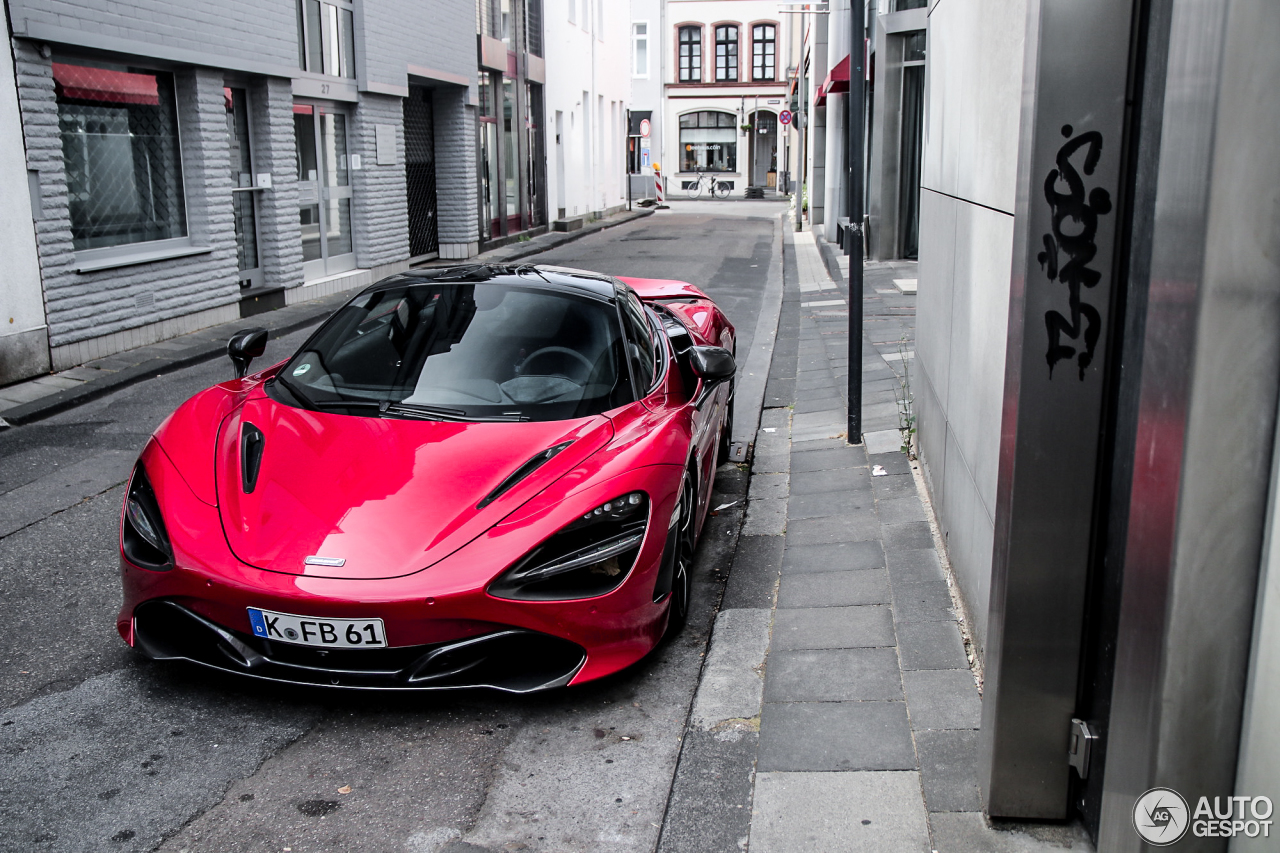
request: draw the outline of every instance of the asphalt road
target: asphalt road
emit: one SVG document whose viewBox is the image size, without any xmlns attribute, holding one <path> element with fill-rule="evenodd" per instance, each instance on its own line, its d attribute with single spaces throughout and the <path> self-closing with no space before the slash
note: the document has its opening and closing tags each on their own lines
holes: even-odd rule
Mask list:
<svg viewBox="0 0 1280 853">
<path fill-rule="evenodd" d="M 523 698 L 483 692 L 399 696 L 348 694 L 260 686 L 172 664 L 147 664 L 124 646 L 113 628 L 119 601 L 115 541 L 124 480 L 148 434 L 176 405 L 198 390 L 231 375 L 230 363 L 220 360 L 160 376 L 42 422 L 0 432 L 0 812 L 0 851 L 407 851 L 421 853 L 451 850 L 652 851 L 656 844 L 713 614 L 736 540 L 746 480 L 733 465 L 723 468 L 715 505 L 739 502 L 712 519 L 699 550 L 692 617 L 682 634 L 624 673 L 583 687 Z M 778 204 L 714 202 L 682 204 L 641 221 L 590 236 L 532 260 L 626 275 L 687 279 L 702 286 L 725 307 L 740 332 L 740 353 L 754 334 L 771 262 Z M 271 343 L 266 359 L 284 357 L 305 338 L 306 330 Z"/>
</svg>

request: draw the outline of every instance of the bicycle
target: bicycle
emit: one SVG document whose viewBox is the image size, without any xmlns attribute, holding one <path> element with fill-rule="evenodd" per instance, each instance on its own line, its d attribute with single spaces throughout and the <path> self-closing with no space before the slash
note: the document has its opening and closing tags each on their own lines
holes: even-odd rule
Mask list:
<svg viewBox="0 0 1280 853">
<path fill-rule="evenodd" d="M 689 199 L 696 199 L 700 197 L 705 185 L 711 197 L 724 199 L 729 197 L 731 190 L 726 182 L 717 180 L 699 168 L 696 180 L 686 188 L 686 193 Z"/>
</svg>

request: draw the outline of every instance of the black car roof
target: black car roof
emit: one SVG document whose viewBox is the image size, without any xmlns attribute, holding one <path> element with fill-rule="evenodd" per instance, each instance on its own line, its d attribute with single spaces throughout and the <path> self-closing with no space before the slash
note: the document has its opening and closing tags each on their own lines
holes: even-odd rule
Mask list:
<svg viewBox="0 0 1280 853">
<path fill-rule="evenodd" d="M 379 281 L 368 287 L 364 292 L 375 292 L 383 289 L 414 284 L 445 283 L 477 284 L 481 283 L 514 284 L 587 294 L 612 301 L 616 297 L 617 280 L 602 274 L 583 270 L 543 265 L 460 264 L 460 265 L 413 270 L 395 274 Z"/>
</svg>

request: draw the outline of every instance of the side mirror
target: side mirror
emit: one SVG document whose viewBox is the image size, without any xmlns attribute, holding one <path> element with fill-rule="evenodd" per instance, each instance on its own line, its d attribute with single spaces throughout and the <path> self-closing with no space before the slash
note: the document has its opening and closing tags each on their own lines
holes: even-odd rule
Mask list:
<svg viewBox="0 0 1280 853">
<path fill-rule="evenodd" d="M 732 378 L 736 372 L 736 363 L 732 354 L 724 348 L 712 346 L 693 346 L 690 351 L 690 365 L 694 373 L 710 386 L 716 385 Z"/>
<path fill-rule="evenodd" d="M 237 380 L 244 377 L 252 360 L 263 355 L 269 336 L 268 330 L 263 328 L 252 328 L 238 331 L 230 339 L 227 346 L 227 353 L 234 366 Z"/>
</svg>

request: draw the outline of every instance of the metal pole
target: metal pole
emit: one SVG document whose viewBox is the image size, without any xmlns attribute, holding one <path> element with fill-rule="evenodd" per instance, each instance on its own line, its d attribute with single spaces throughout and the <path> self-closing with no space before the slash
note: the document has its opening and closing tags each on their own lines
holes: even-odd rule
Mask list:
<svg viewBox="0 0 1280 853">
<path fill-rule="evenodd" d="M 862 353 L 863 331 L 863 244 L 864 146 L 865 27 L 866 15 L 865 0 L 850 0 L 849 85 L 847 111 L 848 171 L 847 176 L 849 229 L 845 237 L 845 249 L 849 259 L 849 297 L 847 442 L 854 445 L 862 444 Z"/>
<path fill-rule="evenodd" d="M 625 114 L 624 155 L 623 161 L 624 165 L 624 179 L 626 183 L 627 210 L 632 211 L 632 182 L 630 169 L 631 163 L 631 146 L 633 142 L 633 138 L 630 133 L 631 121 L 631 109 L 626 109 Z"/>
</svg>

